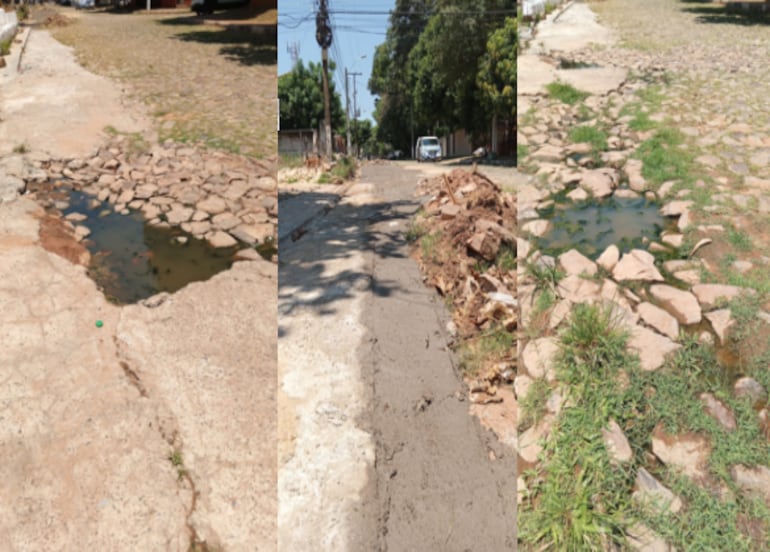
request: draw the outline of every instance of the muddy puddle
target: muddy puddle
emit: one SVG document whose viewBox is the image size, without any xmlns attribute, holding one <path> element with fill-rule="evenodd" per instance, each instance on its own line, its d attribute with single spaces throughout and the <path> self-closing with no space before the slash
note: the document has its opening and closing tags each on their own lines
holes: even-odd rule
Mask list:
<svg viewBox="0 0 770 552">
<path fill-rule="evenodd" d="M 609 245 L 614 244 L 623 252 L 642 246 L 647 242 L 658 240 L 660 233 L 672 223 L 659 214 L 660 205 L 643 198 L 611 198 L 600 201 L 596 200 L 574 203 L 563 197 L 556 197 L 552 207 L 538 211 L 542 217 L 550 220 L 551 227 L 550 231 L 535 241 L 541 252 L 554 255 L 575 248 L 591 259 L 596 259 Z"/>
<path fill-rule="evenodd" d="M 116 213 L 110 204 L 100 201 L 93 196 L 67 185 L 58 185 L 36 190 L 36 196 L 49 212 L 59 213 L 73 224 L 86 227 L 90 232 L 82 242 L 91 255 L 88 273 L 110 301 L 119 304 L 134 303 L 161 292 L 173 293 L 191 282 L 207 280 L 216 274 L 231 267 L 235 260 L 235 253 L 247 247 L 241 244 L 228 248 L 213 248 L 204 240 L 198 239 L 176 227 L 164 228 L 149 225 L 138 211 L 131 211 L 127 214 Z M 274 249 L 257 251 L 264 257 L 269 259 Z"/>
</svg>

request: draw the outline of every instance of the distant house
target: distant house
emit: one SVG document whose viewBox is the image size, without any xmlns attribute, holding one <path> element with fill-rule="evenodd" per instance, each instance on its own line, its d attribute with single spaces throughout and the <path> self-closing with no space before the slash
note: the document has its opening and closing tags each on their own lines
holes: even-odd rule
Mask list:
<svg viewBox="0 0 770 552">
<path fill-rule="evenodd" d="M 465 130 L 460 129 L 440 138 L 442 149 L 445 157 L 461 157 L 471 155 L 475 149 L 482 146 L 496 153 L 497 156 L 506 157 L 513 156 L 515 151 L 515 134 L 516 130 L 515 125 L 510 125 L 508 120 L 498 121 L 496 130 L 486 143 L 472 142 L 471 138 Z M 496 141 L 493 145 L 492 140 Z"/>
<path fill-rule="evenodd" d="M 294 129 L 290 130 L 280 130 L 278 133 L 278 148 L 279 154 L 286 155 L 305 155 L 318 153 L 318 148 L 319 134 L 317 130 L 311 129 Z"/>
</svg>

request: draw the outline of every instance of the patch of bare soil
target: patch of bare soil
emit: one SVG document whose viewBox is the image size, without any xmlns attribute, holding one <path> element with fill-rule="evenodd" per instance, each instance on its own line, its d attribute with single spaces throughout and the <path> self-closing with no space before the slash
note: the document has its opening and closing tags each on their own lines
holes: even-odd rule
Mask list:
<svg viewBox="0 0 770 552">
<path fill-rule="evenodd" d="M 421 236 L 414 254 L 420 265 L 427 283 L 437 289 L 451 307 L 457 340 L 466 377 L 475 378 L 471 383 L 471 400 L 475 402 L 497 402 L 503 399 L 496 394 L 496 385 L 511 382 L 515 374 L 516 360 L 516 331 L 518 323 L 515 264 L 516 254 L 516 198 L 474 168 L 470 171 L 456 169 L 449 173 L 423 181 L 417 193 L 434 193 L 435 197 L 425 205 L 424 215 L 415 222 L 411 237 Z"/>
</svg>

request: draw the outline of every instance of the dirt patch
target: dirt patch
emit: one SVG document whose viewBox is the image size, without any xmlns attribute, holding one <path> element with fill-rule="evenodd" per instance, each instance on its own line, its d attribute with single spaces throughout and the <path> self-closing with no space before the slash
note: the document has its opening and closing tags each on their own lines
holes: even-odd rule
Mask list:
<svg viewBox="0 0 770 552">
<path fill-rule="evenodd" d="M 46 17 L 42 24 L 43 26 L 48 28 L 55 27 L 62 27 L 67 26 L 73 23 L 73 20 L 63 15 L 55 13 Z"/>
</svg>

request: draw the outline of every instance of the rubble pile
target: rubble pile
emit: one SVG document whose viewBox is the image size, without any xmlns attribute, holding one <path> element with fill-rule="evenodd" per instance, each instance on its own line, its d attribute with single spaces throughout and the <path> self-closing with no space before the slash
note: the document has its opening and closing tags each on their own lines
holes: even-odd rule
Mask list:
<svg viewBox="0 0 770 552">
<path fill-rule="evenodd" d="M 485 332 L 500 330 L 508 333 L 513 337 L 518 325 L 518 306 L 516 298 L 516 200 L 513 194 L 502 190 L 499 186 L 477 171 L 474 165 L 473 170 L 454 169 L 451 173 L 422 181 L 418 191 L 421 196 L 427 193 L 434 195 L 424 206 L 424 213 L 416 222 L 422 237 L 415 253 L 421 266 L 426 283 L 436 288 L 452 304 L 453 318 L 451 332 L 461 342 L 471 343 Z M 492 354 L 489 365 L 471 375 L 479 378 L 471 387 L 471 391 L 489 391 L 489 384 L 512 381 L 515 374 L 516 353 L 514 337 L 513 347 L 499 358 Z"/>
</svg>

